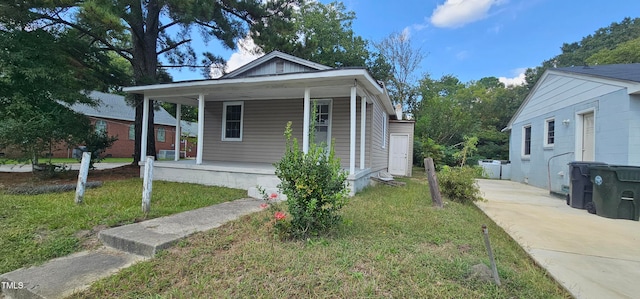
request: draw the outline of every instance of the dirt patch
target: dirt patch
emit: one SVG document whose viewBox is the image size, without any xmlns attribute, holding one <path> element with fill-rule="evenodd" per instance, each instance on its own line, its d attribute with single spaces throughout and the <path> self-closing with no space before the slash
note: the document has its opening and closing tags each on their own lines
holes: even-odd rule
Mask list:
<svg viewBox="0 0 640 299">
<path fill-rule="evenodd" d="M 28 172 L 0 172 L 0 190 L 21 186 L 33 186 L 56 185 L 72 184 L 77 182 L 78 170 L 73 170 L 57 173 L 54 177 L 46 178 L 36 173 Z M 127 165 L 116 168 L 97 170 L 90 170 L 87 179 L 88 182 L 101 181 L 106 181 L 119 180 L 139 177 L 140 171 L 139 166 L 133 165 Z"/>
</svg>

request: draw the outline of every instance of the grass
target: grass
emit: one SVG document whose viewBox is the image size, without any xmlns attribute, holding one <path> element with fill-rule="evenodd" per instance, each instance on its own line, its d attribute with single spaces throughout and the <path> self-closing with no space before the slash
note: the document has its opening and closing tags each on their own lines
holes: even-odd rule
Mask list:
<svg viewBox="0 0 640 299">
<path fill-rule="evenodd" d="M 273 236 L 273 213 L 284 205 L 253 214 L 210 231 L 194 235 L 149 261 L 139 263 L 93 285 L 89 291 L 73 295 L 76 298 L 206 298 L 305 298 L 312 297 L 335 298 L 381 298 L 385 297 L 412 298 L 571 298 L 568 294 L 526 255 L 524 251 L 501 229 L 474 206 L 448 202 L 442 210 L 432 208 L 427 184 L 424 179 L 407 179 L 407 186 L 400 188 L 377 186 L 358 194 L 343 210 L 343 223 L 331 234 L 302 241 L 283 241 Z M 489 264 L 481 232 L 482 223 L 488 225 L 502 283 L 501 287 L 469 278 L 470 267 L 479 263 Z"/>
<path fill-rule="evenodd" d="M 12 195 L 0 193 L 0 201 L 3 207 L 0 212 L 0 273 L 8 272 L 24 266 L 40 263 L 53 258 L 63 256 L 78 251 L 95 239 L 95 234 L 98 229 L 132 223 L 145 217 L 141 210 L 142 181 L 138 179 L 106 182 L 101 188 L 86 190 L 84 204 L 79 206 L 74 203 L 75 192 L 55 193 L 35 195 Z M 156 181 L 153 185 L 153 196 L 151 202 L 151 210 L 147 218 L 154 218 L 244 197 L 247 192 L 242 190 L 207 186 Z"/>
</svg>

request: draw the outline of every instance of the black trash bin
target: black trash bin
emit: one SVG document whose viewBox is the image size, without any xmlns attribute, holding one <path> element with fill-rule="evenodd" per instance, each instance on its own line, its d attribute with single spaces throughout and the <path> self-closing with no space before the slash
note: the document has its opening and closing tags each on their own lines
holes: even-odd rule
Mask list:
<svg viewBox="0 0 640 299">
<path fill-rule="evenodd" d="M 592 202 L 593 185 L 590 178 L 590 172 L 589 168 L 592 166 L 603 166 L 607 163 L 597 162 L 574 161 L 574 162 L 569 163 L 570 171 L 570 178 L 571 182 L 570 184 L 569 201 L 568 203 L 571 207 L 581 209 L 586 209 L 591 213 L 595 213 L 595 208 Z"/>
<path fill-rule="evenodd" d="M 608 218 L 638 220 L 640 219 L 640 167 L 608 165 L 610 166 L 594 166 L 590 167 L 591 179 L 593 183 L 593 201 L 596 207 L 596 214 Z"/>
</svg>

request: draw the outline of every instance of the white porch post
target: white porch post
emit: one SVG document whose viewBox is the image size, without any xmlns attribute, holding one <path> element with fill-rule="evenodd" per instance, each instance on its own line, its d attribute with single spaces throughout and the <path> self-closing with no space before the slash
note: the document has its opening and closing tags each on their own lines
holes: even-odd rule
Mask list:
<svg viewBox="0 0 640 299">
<path fill-rule="evenodd" d="M 204 98 L 204 94 L 199 94 L 198 103 L 198 126 L 197 147 L 197 151 L 196 164 L 202 164 L 203 156 L 203 151 L 204 129 L 204 111 L 205 107 Z"/>
<path fill-rule="evenodd" d="M 311 106 L 310 99 L 310 90 L 309 88 L 305 88 L 304 95 L 304 101 L 303 124 L 303 153 L 308 153 L 309 148 L 310 114 L 310 104 Z"/>
<path fill-rule="evenodd" d="M 362 98 L 361 96 L 361 116 L 360 114 L 361 119 L 360 126 L 361 126 L 360 135 L 360 168 L 361 170 L 365 169 L 365 146 L 366 136 L 365 138 L 366 130 L 366 104 L 367 98 L 363 96 Z"/>
<path fill-rule="evenodd" d="M 350 174 L 353 175 L 355 174 L 355 159 L 356 137 L 356 86 L 351 87 L 350 102 L 350 149 L 349 168 Z"/>
<path fill-rule="evenodd" d="M 148 130 L 149 108 L 149 100 L 150 102 L 149 96 L 145 95 L 144 94 L 143 107 L 143 111 L 142 128 L 140 144 L 141 143 L 140 157 L 140 161 L 146 161 L 145 157 L 147 156 L 146 154 L 147 150 Z"/>
<path fill-rule="evenodd" d="M 180 150 L 181 130 L 181 104 L 176 104 L 176 131 L 175 135 L 174 152 L 175 150 L 174 160 L 177 161 L 180 159 Z"/>
</svg>

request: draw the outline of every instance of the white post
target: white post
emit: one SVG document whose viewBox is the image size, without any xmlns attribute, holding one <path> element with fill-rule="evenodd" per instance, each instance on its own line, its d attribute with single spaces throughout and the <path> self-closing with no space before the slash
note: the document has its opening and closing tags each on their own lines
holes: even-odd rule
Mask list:
<svg viewBox="0 0 640 299">
<path fill-rule="evenodd" d="M 81 164 L 79 172 L 77 185 L 76 189 L 75 202 L 77 204 L 82 204 L 83 202 L 84 195 L 87 178 L 91 157 L 91 152 L 84 152 L 82 156 Z"/>
<path fill-rule="evenodd" d="M 311 103 L 310 102 L 310 90 L 309 88 L 305 88 L 304 95 L 304 101 L 303 124 L 303 153 L 307 153 L 309 148 L 310 118 Z"/>
<path fill-rule="evenodd" d="M 356 134 L 356 86 L 351 87 L 350 104 L 350 147 L 349 170 L 351 175 L 355 175 L 355 156 Z"/>
<path fill-rule="evenodd" d="M 180 150 L 181 130 L 181 123 L 180 125 L 181 119 L 181 104 L 176 104 L 176 127 L 175 138 L 174 149 L 175 153 L 174 158 L 175 161 L 179 161 L 180 157 Z"/>
<path fill-rule="evenodd" d="M 143 213 L 147 214 L 150 210 L 150 204 L 152 193 L 153 171 L 154 156 L 148 156 L 145 163 L 143 183 L 142 202 L 142 209 Z"/>
<path fill-rule="evenodd" d="M 145 156 L 146 157 L 148 134 L 148 129 L 149 107 L 149 97 L 145 95 L 144 97 L 143 104 L 143 118 L 141 126 L 142 126 L 142 130 L 140 144 L 141 151 L 140 154 L 140 161 L 144 161 Z"/>
<path fill-rule="evenodd" d="M 198 103 L 198 128 L 197 145 L 197 149 L 196 164 L 200 165 L 203 161 L 203 154 L 204 132 L 204 108 L 205 110 L 204 94 L 199 94 Z"/>
<path fill-rule="evenodd" d="M 365 158 L 366 126 L 366 102 L 367 100 L 365 96 L 361 97 L 361 116 L 360 114 L 361 119 L 360 126 L 361 126 L 360 135 L 360 168 L 361 170 L 365 169 Z"/>
</svg>

